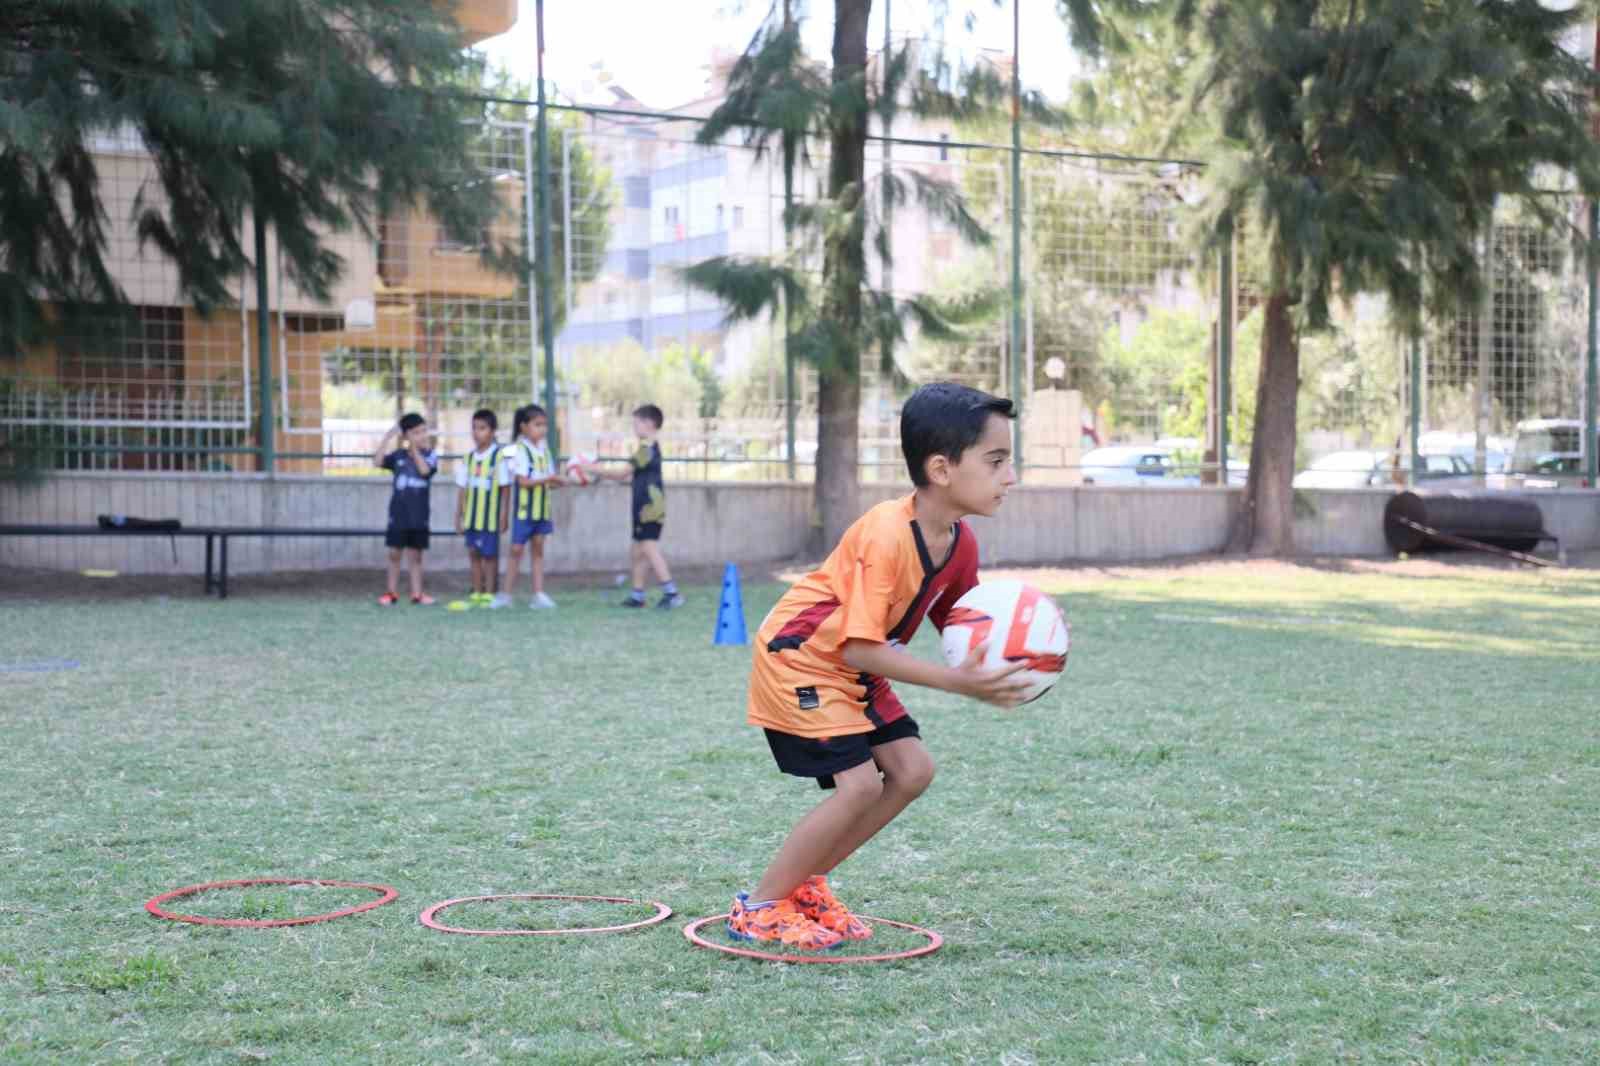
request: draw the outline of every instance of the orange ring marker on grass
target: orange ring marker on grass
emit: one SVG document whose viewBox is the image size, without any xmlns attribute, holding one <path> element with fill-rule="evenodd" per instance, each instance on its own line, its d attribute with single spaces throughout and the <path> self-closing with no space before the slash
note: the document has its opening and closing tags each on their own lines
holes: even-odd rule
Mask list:
<svg viewBox="0 0 1600 1066">
<path fill-rule="evenodd" d="M 419 915 L 419 924 L 437 931 L 465 935 L 490 936 L 546 936 L 576 934 L 597 934 L 623 932 L 658 924 L 672 915 L 672 909 L 661 902 L 616 897 L 526 893 L 474 896 L 448 900 L 431 905 Z M 558 900 L 582 902 L 597 902 L 627 905 L 651 906 L 656 909 L 655 915 L 642 920 L 613 926 L 527 930 L 515 929 L 474 929 L 446 925 L 436 920 L 436 914 L 448 908 L 464 903 L 493 901 L 504 899 L 533 900 Z"/>
<path fill-rule="evenodd" d="M 370 910 L 398 899 L 398 890 L 388 885 L 305 878 L 252 878 L 198 884 L 176 889 L 154 897 L 146 903 L 145 909 L 156 918 L 204 925 L 244 928 L 266 928 L 317 923 Z M 322 914 L 286 919 L 261 920 L 255 919 L 226 919 L 166 911 L 161 905 L 171 900 L 194 895 L 211 890 L 248 887 L 256 885 L 308 885 L 320 887 L 361 889 L 378 893 L 380 898 L 350 907 Z"/>
<path fill-rule="evenodd" d="M 927 938 L 927 944 L 902 952 L 866 955 L 830 955 L 823 953 L 800 955 L 768 953 L 716 943 L 705 939 L 698 934 L 700 929 L 714 922 L 726 920 L 730 915 L 724 913 L 695 920 L 683 928 L 684 935 L 692 944 L 727 954 L 764 961 L 801 964 L 851 964 L 895 961 L 929 955 L 939 950 L 943 944 L 943 937 L 937 932 L 907 923 L 862 915 L 856 915 L 864 922 L 904 929 Z"/>
</svg>

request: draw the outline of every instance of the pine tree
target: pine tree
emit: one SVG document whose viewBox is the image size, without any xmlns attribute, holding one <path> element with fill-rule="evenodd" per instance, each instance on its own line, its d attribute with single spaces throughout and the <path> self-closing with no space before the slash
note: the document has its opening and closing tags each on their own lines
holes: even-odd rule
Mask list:
<svg viewBox="0 0 1600 1066">
<path fill-rule="evenodd" d="M 1204 212 L 1205 234 L 1222 241 L 1236 222 L 1246 224 L 1265 246 L 1264 321 L 1249 482 L 1231 543 L 1233 549 L 1278 555 L 1293 551 L 1293 478 L 1302 332 L 1326 328 L 1332 299 L 1359 292 L 1381 292 L 1404 321 L 1417 324 L 1425 310 L 1442 314 L 1481 298 L 1480 244 L 1498 197 L 1514 198 L 1550 230 L 1570 230 L 1570 222 L 1542 191 L 1555 174 L 1567 174 L 1586 197 L 1600 193 L 1600 157 L 1586 115 L 1600 82 L 1584 61 L 1564 50 L 1561 43 L 1587 15 L 1581 5 L 1555 12 L 1536 0 L 1182 0 L 1169 9 L 1183 27 L 1193 27 L 1203 64 L 1191 99 L 1211 112 L 1219 140 L 1205 151 L 1210 189 Z"/>
<path fill-rule="evenodd" d="M 424 204 L 452 238 L 477 244 L 499 206 L 471 170 L 469 117 L 479 108 L 455 90 L 471 60 L 445 7 L 425 0 L 346 0 L 335 8 L 315 0 L 14 0 L 0 7 L 0 353 L 14 353 L 48 326 L 43 300 L 66 306 L 120 304 L 122 295 L 104 260 L 109 228 L 131 221 L 141 242 L 174 262 L 183 297 L 204 311 L 228 302 L 236 280 L 251 270 L 254 244 L 242 228 L 262 224 L 275 234 L 290 279 L 309 294 L 325 297 L 344 266 L 327 237 L 354 229 L 372 235 L 378 216 L 401 205 Z M 159 182 L 136 198 L 131 219 L 112 219 L 100 187 L 90 138 L 117 130 L 135 132 L 152 158 Z M 485 252 L 505 263 L 517 258 L 516 248 Z"/>
</svg>

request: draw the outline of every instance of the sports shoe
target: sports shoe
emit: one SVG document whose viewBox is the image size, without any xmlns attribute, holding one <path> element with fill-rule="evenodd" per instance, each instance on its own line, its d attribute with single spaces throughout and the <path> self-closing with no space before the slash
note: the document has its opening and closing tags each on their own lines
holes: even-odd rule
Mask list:
<svg viewBox="0 0 1600 1066">
<path fill-rule="evenodd" d="M 840 934 L 826 928 L 804 915 L 790 898 L 749 906 L 748 893 L 739 893 L 734 899 L 727 921 L 728 934 L 736 939 L 772 942 L 806 951 L 822 951 L 838 946 L 843 939 Z"/>
<path fill-rule="evenodd" d="M 488 600 L 487 606 L 491 609 L 499 609 L 511 607 L 513 603 L 511 596 L 505 593 L 498 593 Z"/>
<path fill-rule="evenodd" d="M 557 606 L 556 602 L 543 592 L 540 592 L 533 597 L 528 604 L 531 609 L 553 609 Z"/>
<path fill-rule="evenodd" d="M 398 596 L 393 593 L 386 592 L 377 601 L 380 606 L 393 606 L 399 603 Z"/>
<path fill-rule="evenodd" d="M 434 605 L 436 601 L 434 598 L 426 594 L 411 597 L 411 602 L 413 605 L 424 606 Z"/>
<path fill-rule="evenodd" d="M 468 598 L 468 602 L 474 606 L 488 606 L 492 600 L 491 594 L 484 592 L 472 592 Z"/>
<path fill-rule="evenodd" d="M 685 597 L 680 593 L 676 593 L 669 596 L 664 594 L 655 606 L 659 609 L 664 610 L 672 610 L 684 606 L 686 602 Z"/>
<path fill-rule="evenodd" d="M 629 609 L 641 609 L 645 607 L 646 603 L 643 599 L 635 598 L 631 596 L 626 598 L 618 604 L 621 607 Z"/>
<path fill-rule="evenodd" d="M 834 894 L 822 875 L 815 875 L 806 879 L 789 897 L 804 915 L 823 927 L 838 934 L 845 939 L 863 940 L 872 936 L 872 930 L 868 925 L 852 914 Z"/>
</svg>

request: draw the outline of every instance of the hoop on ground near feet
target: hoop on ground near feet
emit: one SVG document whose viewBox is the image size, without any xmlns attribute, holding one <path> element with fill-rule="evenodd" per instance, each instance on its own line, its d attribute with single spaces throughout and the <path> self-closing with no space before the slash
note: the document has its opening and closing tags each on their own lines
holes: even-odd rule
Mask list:
<svg viewBox="0 0 1600 1066">
<path fill-rule="evenodd" d="M 701 929 L 715 922 L 726 921 L 729 915 L 725 913 L 694 920 L 682 929 L 690 944 L 726 954 L 763 961 L 803 964 L 852 964 L 889 962 L 931 955 L 943 946 L 943 936 L 937 932 L 907 923 L 863 915 L 856 915 L 862 922 L 905 930 L 926 938 L 926 944 L 901 952 L 860 955 L 830 955 L 821 953 L 804 955 L 769 953 L 714 942 L 699 935 Z"/>
</svg>

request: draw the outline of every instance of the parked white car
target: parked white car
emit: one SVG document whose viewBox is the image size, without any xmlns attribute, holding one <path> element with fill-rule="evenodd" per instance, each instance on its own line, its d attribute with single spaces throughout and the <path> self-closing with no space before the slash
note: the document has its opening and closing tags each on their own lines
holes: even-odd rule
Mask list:
<svg viewBox="0 0 1600 1066">
<path fill-rule="evenodd" d="M 1388 451 L 1351 450 L 1332 453 L 1317 460 L 1293 479 L 1295 489 L 1348 489 L 1392 485 L 1404 482 L 1407 470 L 1403 459 L 1398 467 L 1396 453 Z M 1470 463 L 1455 455 L 1422 455 L 1423 465 L 1421 479 L 1430 481 L 1472 478 L 1473 471 Z"/>
<path fill-rule="evenodd" d="M 1158 445 L 1128 445 L 1097 448 L 1083 455 L 1080 465 L 1085 485 L 1160 487 L 1194 486 L 1199 484 L 1198 476 L 1179 472 L 1174 462 L 1172 450 Z"/>
</svg>

